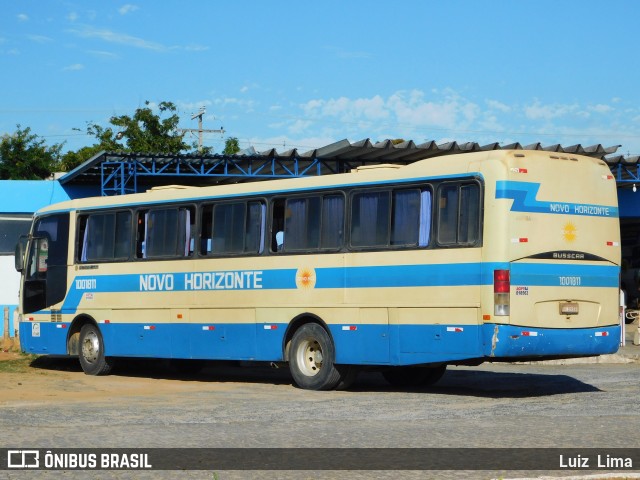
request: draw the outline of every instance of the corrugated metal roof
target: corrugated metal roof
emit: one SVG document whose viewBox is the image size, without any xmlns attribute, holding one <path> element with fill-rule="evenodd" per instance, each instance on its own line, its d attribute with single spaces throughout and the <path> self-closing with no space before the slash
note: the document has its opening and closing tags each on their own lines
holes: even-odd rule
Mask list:
<svg viewBox="0 0 640 480">
<path fill-rule="evenodd" d="M 570 154 L 577 154 L 600 158 L 615 153 L 620 146 L 605 147 L 601 144 L 586 146 L 580 144 L 564 147 L 559 144 L 544 146 L 540 143 L 525 145 L 518 143 L 502 145 L 497 142 L 483 145 L 473 142 L 459 143 L 454 141 L 439 144 L 434 141 L 417 144 L 411 140 L 396 144 L 390 140 L 374 143 L 368 138 L 354 143 L 345 139 L 323 147 L 303 152 L 293 149 L 282 152 L 272 149 L 260 152 L 249 149 L 234 155 L 211 154 L 207 155 L 193 154 L 179 155 L 144 153 L 102 152 L 60 178 L 60 184 L 102 184 L 103 192 L 109 182 L 121 189 L 126 177 L 136 179 L 137 184 L 148 186 L 175 183 L 198 185 L 217 183 L 246 181 L 276 178 L 311 176 L 345 172 L 360 166 L 392 163 L 404 165 L 423 159 L 455 154 L 494 150 L 537 150 Z"/>
<path fill-rule="evenodd" d="M 617 155 L 615 156 L 606 157 L 605 160 L 610 167 L 616 178 L 616 180 L 619 186 L 626 186 L 630 187 L 636 183 L 640 183 L 640 156 L 629 156 Z"/>
</svg>

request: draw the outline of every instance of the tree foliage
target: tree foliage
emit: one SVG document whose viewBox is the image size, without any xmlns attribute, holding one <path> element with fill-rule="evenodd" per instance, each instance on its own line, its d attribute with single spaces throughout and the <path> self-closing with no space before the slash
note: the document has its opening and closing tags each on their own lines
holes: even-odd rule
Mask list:
<svg viewBox="0 0 640 480">
<path fill-rule="evenodd" d="M 125 142 L 127 151 L 177 154 L 189 148 L 188 144 L 184 142 L 183 136 L 178 129 L 179 117 L 176 113 L 177 107 L 171 102 L 161 102 L 158 106 L 160 114 L 154 114 L 149 106 L 150 102 L 146 100 L 144 108 L 138 108 L 132 117 L 127 115 L 115 116 L 110 119 L 110 123 L 120 129 L 116 137 L 116 142 L 121 137 Z M 112 137 L 99 137 L 103 141 L 113 141 Z M 171 115 L 164 119 L 160 116 L 166 113 Z"/>
<path fill-rule="evenodd" d="M 96 143 L 61 155 L 63 144 L 46 147 L 45 141 L 32 134 L 29 128 L 21 129 L 19 124 L 16 134 L 2 136 L 2 149 L 0 153 L 0 179 L 47 178 L 55 171 L 70 171 L 101 152 L 139 152 L 177 154 L 198 149 L 198 144 L 190 145 L 184 141 L 184 135 L 178 126 L 180 120 L 176 106 L 173 102 L 162 101 L 154 107 L 146 100 L 144 107 L 136 109 L 133 115 L 112 116 L 109 121 L 110 125 L 105 127 L 89 121 L 85 130 L 88 136 L 96 138 Z M 236 137 L 230 137 L 225 140 L 224 154 L 234 154 L 240 151 L 239 142 Z M 210 147 L 203 146 L 200 154 L 210 154 L 214 150 Z"/>
<path fill-rule="evenodd" d="M 17 124 L 17 131 L 12 135 L 2 135 L 0 142 L 0 179 L 25 180 L 35 180 L 48 178 L 59 168 L 60 154 L 63 144 L 55 144 L 49 147 L 45 145 L 45 140 L 32 133 L 30 127 L 22 128 Z"/>
<path fill-rule="evenodd" d="M 221 152 L 225 155 L 232 155 L 237 153 L 241 150 L 239 146 L 239 142 L 238 138 L 234 137 L 228 137 L 225 142 L 225 146 L 223 152 Z"/>
<path fill-rule="evenodd" d="M 89 121 L 86 130 L 87 134 L 96 138 L 99 142 L 91 146 L 82 148 L 76 152 L 69 152 L 62 158 L 62 166 L 67 172 L 102 151 L 145 152 L 154 153 L 177 154 L 191 147 L 183 141 L 183 136 L 178 128 L 180 118 L 176 112 L 178 108 L 171 102 L 162 101 L 158 105 L 159 113 L 156 114 L 150 106 L 150 101 L 145 101 L 145 107 L 138 108 L 132 116 L 126 115 L 114 116 L 110 118 L 111 127 L 104 127 Z"/>
</svg>

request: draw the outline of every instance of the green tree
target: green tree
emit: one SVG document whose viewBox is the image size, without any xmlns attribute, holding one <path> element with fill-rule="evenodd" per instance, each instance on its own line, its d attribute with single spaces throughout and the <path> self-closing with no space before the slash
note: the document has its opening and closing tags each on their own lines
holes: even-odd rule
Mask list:
<svg viewBox="0 0 640 480">
<path fill-rule="evenodd" d="M 109 122 L 120 129 L 115 138 L 116 142 L 122 138 L 125 142 L 127 151 L 178 154 L 182 151 L 189 149 L 189 145 L 184 142 L 183 136 L 177 128 L 180 119 L 177 113 L 177 107 L 171 102 L 160 102 L 158 106 L 160 114 L 154 114 L 149 106 L 150 102 L 146 100 L 144 108 L 138 108 L 132 117 L 125 115 L 112 117 Z M 108 136 L 99 138 L 103 141 L 113 141 L 113 132 Z M 172 114 L 166 118 L 160 118 L 164 114 Z M 104 131 L 100 133 L 106 134 L 108 132 Z"/>
<path fill-rule="evenodd" d="M 225 155 L 232 155 L 237 153 L 241 150 L 239 146 L 239 142 L 238 138 L 234 137 L 228 137 L 225 142 L 225 146 L 223 152 L 221 152 Z"/>
<path fill-rule="evenodd" d="M 63 144 L 55 144 L 49 147 L 45 145 L 45 140 L 32 133 L 29 127 L 23 128 L 17 124 L 17 131 L 12 135 L 5 134 L 0 139 L 0 179 L 27 180 L 46 179 L 60 167 L 60 154 Z"/>
<path fill-rule="evenodd" d="M 178 129 L 179 117 L 177 113 L 177 107 L 171 102 L 160 102 L 158 106 L 159 113 L 155 114 L 150 106 L 150 102 L 146 100 L 144 108 L 137 108 L 133 116 L 125 115 L 110 117 L 110 127 L 103 127 L 92 122 L 88 122 L 86 129 L 87 134 L 96 138 L 99 142 L 91 146 L 82 148 L 75 152 L 69 152 L 62 157 L 62 167 L 67 171 L 71 170 L 102 151 L 146 152 L 155 153 L 177 154 L 191 147 L 183 141 L 183 136 Z"/>
<path fill-rule="evenodd" d="M 99 144 L 87 147 L 83 147 L 77 151 L 70 151 L 64 154 L 63 154 L 60 165 L 62 171 L 69 172 L 97 154 L 108 149 Z"/>
</svg>

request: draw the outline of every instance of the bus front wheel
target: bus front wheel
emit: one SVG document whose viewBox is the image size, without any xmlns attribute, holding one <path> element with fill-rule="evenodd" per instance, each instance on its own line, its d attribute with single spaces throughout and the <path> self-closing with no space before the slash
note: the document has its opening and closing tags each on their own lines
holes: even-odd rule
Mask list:
<svg viewBox="0 0 640 480">
<path fill-rule="evenodd" d="M 299 328 L 292 337 L 289 358 L 289 366 L 295 384 L 300 388 L 312 390 L 331 390 L 341 386 L 341 382 L 350 374 L 350 367 L 345 365 L 338 365 L 334 363 L 335 349 L 332 339 L 326 330 L 317 323 L 308 323 Z"/>
<path fill-rule="evenodd" d="M 113 366 L 113 359 L 105 356 L 104 347 L 104 343 L 102 335 L 98 327 L 92 324 L 84 324 L 80 330 L 79 347 L 79 358 L 82 369 L 88 375 L 105 375 L 109 373 Z"/>
</svg>

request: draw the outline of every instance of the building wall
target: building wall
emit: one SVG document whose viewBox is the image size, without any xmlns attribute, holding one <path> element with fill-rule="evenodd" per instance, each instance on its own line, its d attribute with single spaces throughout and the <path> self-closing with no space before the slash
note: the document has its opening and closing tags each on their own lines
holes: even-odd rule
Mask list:
<svg viewBox="0 0 640 480">
<path fill-rule="evenodd" d="M 0 216 L 9 216 L 17 214 L 31 214 L 45 206 L 69 199 L 100 195 L 99 186 L 80 187 L 76 186 L 70 187 L 63 186 L 56 180 L 30 180 L 26 181 L 14 180 L 0 180 Z M 15 269 L 14 256 L 10 254 L 0 255 L 0 336 L 4 336 L 4 311 L 8 308 L 9 318 L 9 336 L 13 337 L 17 327 L 14 323 L 14 313 L 18 305 L 19 274 Z"/>
<path fill-rule="evenodd" d="M 0 256 L 0 320 L 0 336 L 4 335 L 4 321 L 5 309 L 8 309 L 9 321 L 9 336 L 13 337 L 17 327 L 14 323 L 13 319 L 15 310 L 18 304 L 19 282 L 20 275 L 14 268 L 14 256 Z"/>
</svg>

